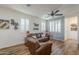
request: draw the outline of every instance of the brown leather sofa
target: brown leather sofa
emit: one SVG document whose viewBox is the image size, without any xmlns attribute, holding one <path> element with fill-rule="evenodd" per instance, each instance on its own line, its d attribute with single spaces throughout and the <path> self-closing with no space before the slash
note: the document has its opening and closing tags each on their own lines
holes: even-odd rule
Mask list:
<svg viewBox="0 0 79 59">
<path fill-rule="evenodd" d="M 30 54 L 35 55 L 50 55 L 51 54 L 52 42 L 50 41 L 42 43 L 34 42 L 30 41 L 26 42 L 27 40 L 27 38 L 25 38 L 25 44 L 28 48 L 30 52 Z"/>
<path fill-rule="evenodd" d="M 47 38 L 49 37 L 41 37 L 43 38 L 38 38 L 38 41 L 41 42 L 46 42 L 50 40 L 50 39 Z"/>
<path fill-rule="evenodd" d="M 50 37 L 48 33 L 45 33 L 43 37 L 43 33 L 33 33 L 32 36 L 36 37 L 39 42 L 45 42 L 50 40 Z"/>
</svg>

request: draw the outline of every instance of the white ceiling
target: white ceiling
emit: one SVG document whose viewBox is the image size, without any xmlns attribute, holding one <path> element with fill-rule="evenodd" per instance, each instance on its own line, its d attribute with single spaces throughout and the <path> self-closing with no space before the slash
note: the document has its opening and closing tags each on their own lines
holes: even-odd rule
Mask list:
<svg viewBox="0 0 79 59">
<path fill-rule="evenodd" d="M 2 5 L 0 6 L 4 6 L 18 11 L 31 15 L 39 17 L 43 17 L 45 15 L 50 14 L 52 10 L 58 10 L 56 9 L 60 10 L 60 13 L 63 13 L 65 17 L 66 16 L 74 16 L 79 15 L 79 5 L 77 4 L 33 4 L 29 7 L 26 6 L 26 4 L 8 4 L 10 5 L 6 4 L 8 5 Z"/>
</svg>

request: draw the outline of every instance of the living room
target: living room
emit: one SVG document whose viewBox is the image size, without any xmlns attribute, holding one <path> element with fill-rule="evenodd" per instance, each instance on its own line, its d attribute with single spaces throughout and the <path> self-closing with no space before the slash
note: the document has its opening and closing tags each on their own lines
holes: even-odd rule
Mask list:
<svg viewBox="0 0 79 59">
<path fill-rule="evenodd" d="M 19 55 L 27 55 L 31 53 L 29 52 L 28 51 L 27 46 L 21 45 L 25 43 L 25 38 L 27 34 L 27 31 L 29 31 L 34 34 L 36 35 L 37 34 L 41 34 L 42 36 L 42 32 L 44 35 L 47 31 L 50 36 L 50 41 L 52 41 L 51 50 L 50 54 L 53 55 L 78 55 L 79 53 L 79 49 L 78 51 L 79 45 L 78 47 L 79 43 L 79 38 L 78 40 L 79 36 L 78 37 L 79 33 L 79 29 L 78 24 L 79 26 L 79 20 L 78 22 L 79 16 L 78 17 L 79 8 L 78 10 L 79 5 L 75 5 L 71 4 L 72 5 L 66 4 L 68 5 L 64 4 L 8 4 L 10 5 L 6 4 L 2 4 L 1 6 L 0 4 L 0 40 L 1 38 L 0 43 L 0 54 L 4 55 L 4 54 L 8 55 L 6 54 Z M 48 41 L 44 42 L 42 43 L 48 43 L 46 42 Z M 39 55 L 38 52 L 37 55 Z M 50 48 L 49 46 L 48 49 Z M 43 52 L 42 50 L 41 53 Z M 33 49 L 32 47 L 31 49 Z"/>
</svg>

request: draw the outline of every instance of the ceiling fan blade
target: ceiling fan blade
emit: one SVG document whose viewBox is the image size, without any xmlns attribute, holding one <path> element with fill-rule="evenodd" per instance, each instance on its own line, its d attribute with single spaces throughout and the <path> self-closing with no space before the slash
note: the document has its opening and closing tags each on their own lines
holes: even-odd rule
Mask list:
<svg viewBox="0 0 79 59">
<path fill-rule="evenodd" d="M 56 9 L 55 14 L 59 12 L 61 10 L 57 10 Z"/>
<path fill-rule="evenodd" d="M 55 16 L 62 16 L 64 14 L 55 14 Z"/>
<path fill-rule="evenodd" d="M 53 10 L 51 14 L 54 14 L 54 12 Z"/>
</svg>

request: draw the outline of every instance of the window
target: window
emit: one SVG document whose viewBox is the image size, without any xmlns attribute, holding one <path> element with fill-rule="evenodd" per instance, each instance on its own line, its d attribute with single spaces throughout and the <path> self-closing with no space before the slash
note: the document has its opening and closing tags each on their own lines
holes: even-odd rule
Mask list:
<svg viewBox="0 0 79 59">
<path fill-rule="evenodd" d="M 58 23 L 58 32 L 61 32 L 61 20 L 59 20 Z"/>
<path fill-rule="evenodd" d="M 23 19 L 21 19 L 21 29 L 24 30 L 25 28 L 25 20 Z"/>
<path fill-rule="evenodd" d="M 52 22 L 49 22 L 50 28 L 50 32 L 52 31 L 52 27 L 51 29 L 52 26 Z"/>
<path fill-rule="evenodd" d="M 41 22 L 41 29 L 42 31 L 46 31 L 46 23 L 45 22 Z"/>
<path fill-rule="evenodd" d="M 56 21 L 54 21 L 54 25 L 55 23 L 54 28 L 55 28 L 54 32 L 57 32 L 58 30 L 58 22 Z"/>
<path fill-rule="evenodd" d="M 50 23 L 50 31 L 54 31 L 54 22 L 50 22 L 49 25 Z"/>
<path fill-rule="evenodd" d="M 29 20 L 27 19 L 21 19 L 21 30 L 23 30 L 28 31 L 29 29 Z"/>
<path fill-rule="evenodd" d="M 51 21 L 49 22 L 50 28 L 50 32 L 61 32 L 61 20 L 54 20 L 56 21 Z"/>
<path fill-rule="evenodd" d="M 30 30 L 29 29 L 29 20 L 28 19 L 24 22 L 27 22 L 25 23 L 26 31 Z"/>
</svg>

